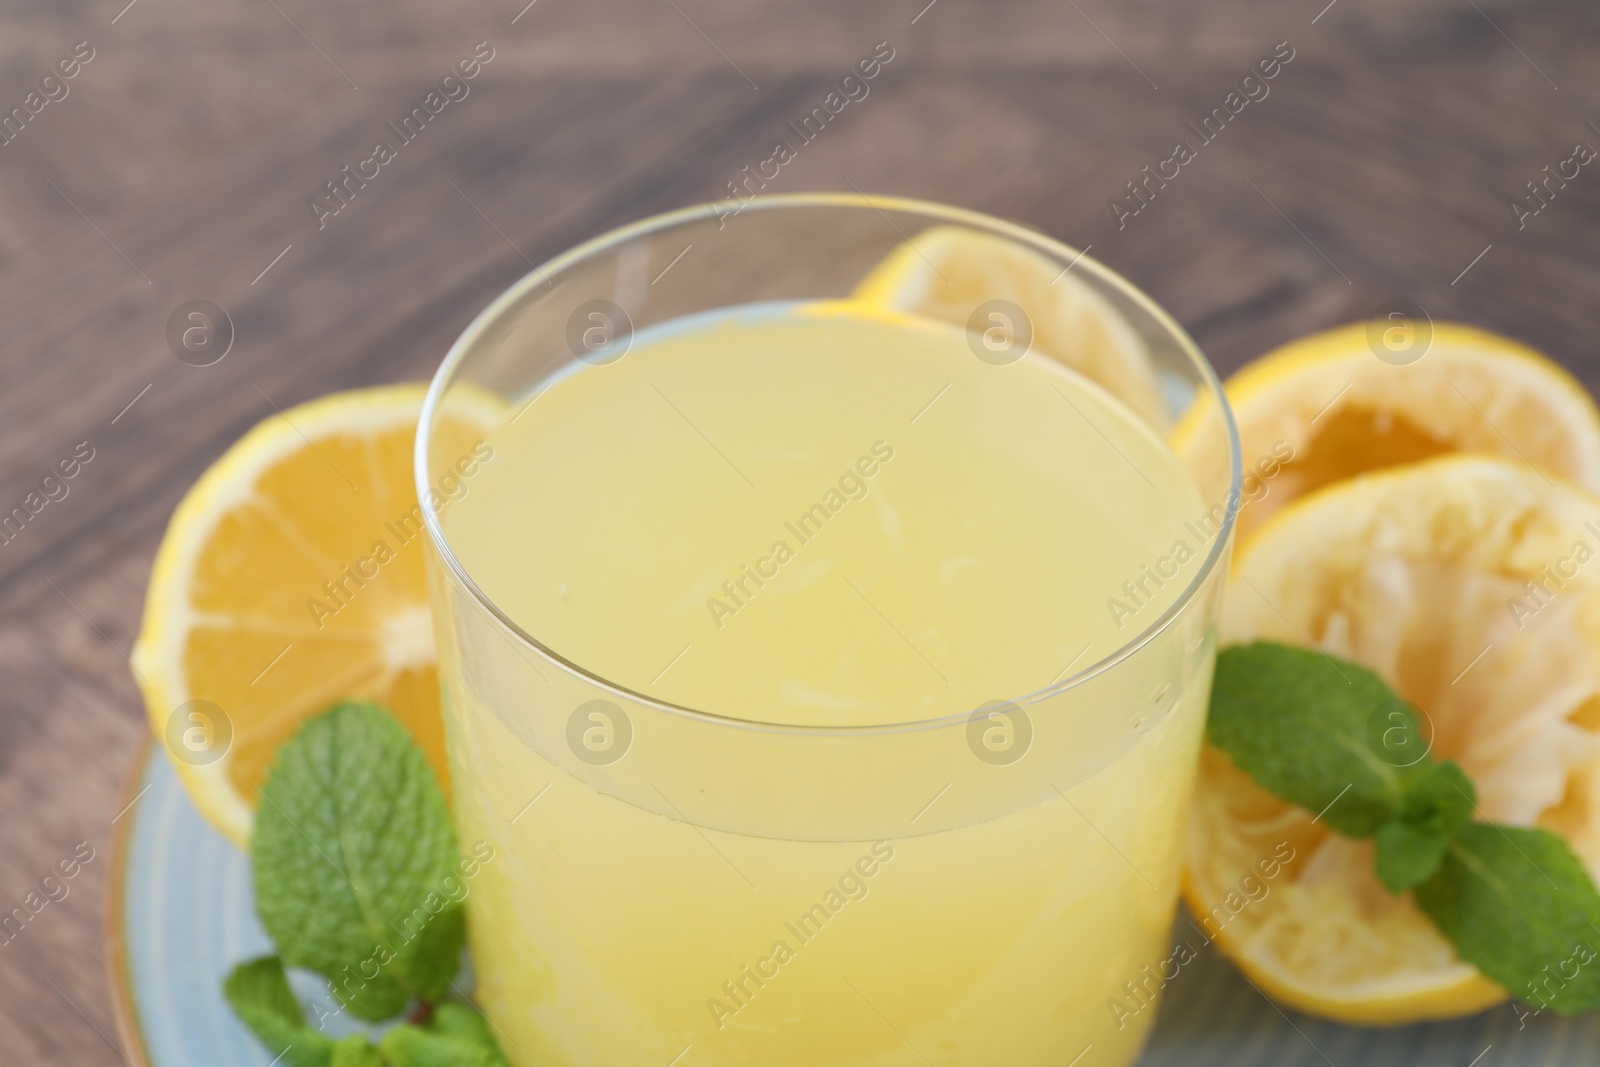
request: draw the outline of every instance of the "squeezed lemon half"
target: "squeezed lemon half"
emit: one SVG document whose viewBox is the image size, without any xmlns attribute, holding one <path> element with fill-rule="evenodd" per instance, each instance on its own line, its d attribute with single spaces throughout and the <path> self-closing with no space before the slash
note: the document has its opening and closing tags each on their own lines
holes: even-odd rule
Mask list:
<svg viewBox="0 0 1600 1067">
<path fill-rule="evenodd" d="M 1456 760 L 1478 787 L 1478 820 L 1546 828 L 1565 837 L 1592 873 L 1600 876 L 1600 500 L 1530 467 L 1481 456 L 1448 456 L 1338 482 L 1289 505 L 1264 524 L 1238 553 L 1225 601 L 1222 644 L 1267 640 L 1315 647 L 1370 667 L 1427 717 L 1433 756 Z M 1314 815 L 1265 793 L 1215 749 L 1207 749 L 1186 849 L 1185 899 L 1207 933 L 1260 988 L 1277 999 L 1313 1014 L 1358 1024 L 1397 1024 L 1469 1014 L 1503 1000 L 1507 993 L 1462 961 L 1410 898 L 1390 894 L 1374 876 L 1372 844 L 1333 835 Z M 1290 857 L 1267 879 L 1261 861 Z"/>
<path fill-rule="evenodd" d="M 1300 338 L 1252 362 L 1228 379 L 1224 387 L 1237 421 L 1246 476 L 1262 460 L 1272 471 L 1265 494 L 1244 508 L 1237 519 L 1240 542 L 1274 512 L 1307 493 L 1356 475 L 1452 452 L 1479 452 L 1529 464 L 1593 492 L 1600 492 L 1600 411 L 1581 384 L 1561 367 L 1529 347 L 1492 332 L 1457 323 L 1432 324 L 1430 345 L 1415 361 L 1397 365 L 1377 358 L 1367 323 L 1357 323 Z M 1225 462 L 1219 435 L 1193 435 L 1180 439 L 1176 447 L 1190 465 Z M 1293 459 L 1278 466 L 1286 450 Z"/>
</svg>

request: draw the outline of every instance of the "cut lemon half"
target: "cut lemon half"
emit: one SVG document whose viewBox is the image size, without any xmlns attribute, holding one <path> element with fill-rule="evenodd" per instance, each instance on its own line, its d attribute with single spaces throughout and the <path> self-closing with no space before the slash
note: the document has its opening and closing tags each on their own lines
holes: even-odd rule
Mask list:
<svg viewBox="0 0 1600 1067">
<path fill-rule="evenodd" d="M 1222 628 L 1223 644 L 1263 640 L 1312 646 L 1370 667 L 1422 713 L 1433 756 L 1456 760 L 1477 785 L 1479 820 L 1546 828 L 1565 837 L 1593 875 L 1600 875 L 1600 500 L 1524 465 L 1478 456 L 1448 456 L 1347 480 L 1306 497 L 1279 512 L 1243 545 L 1227 590 Z M 1263 991 L 1306 1012 L 1352 1023 L 1385 1025 L 1470 1014 L 1504 999 L 1506 993 L 1460 959 L 1407 895 L 1392 896 L 1374 876 L 1371 844 L 1334 836 L 1316 816 L 1264 793 L 1219 752 L 1207 749 L 1186 849 L 1185 898 L 1204 930 Z"/>
<path fill-rule="evenodd" d="M 253 428 L 207 470 L 179 504 L 156 555 L 140 634 L 131 658 L 154 732 L 202 815 L 241 848 L 247 845 L 259 784 L 280 744 L 303 719 L 344 698 L 373 698 L 394 712 L 423 747 L 442 782 L 446 780 L 432 630 L 423 567 L 425 533 L 412 477 L 414 436 L 426 389 L 418 384 L 337 393 L 272 416 Z M 482 439 L 501 414 L 493 400 L 455 397 L 438 428 L 439 447 L 461 456 L 462 485 L 492 453 Z"/>
<path fill-rule="evenodd" d="M 935 226 L 897 247 L 858 284 L 851 296 L 855 300 L 901 310 L 963 328 L 982 339 L 992 328 L 1000 331 L 1005 344 L 1020 343 L 1027 350 L 1040 350 L 1103 385 L 1156 427 L 1165 428 L 1170 420 L 1146 346 L 1104 296 L 1044 255 L 997 236 L 955 226 Z M 1014 309 L 1021 309 L 1027 321 L 1013 321 Z"/>
<path fill-rule="evenodd" d="M 1458 323 L 1399 325 L 1395 350 L 1385 346 L 1389 334 L 1361 322 L 1296 340 L 1245 366 L 1224 384 L 1238 424 L 1246 485 L 1238 526 L 1241 539 L 1282 506 L 1309 492 L 1353 475 L 1458 451 L 1485 453 L 1534 465 L 1547 474 L 1600 493 L 1600 412 L 1586 390 L 1566 371 L 1536 351 L 1501 335 Z M 1191 465 L 1226 461 L 1226 456 L 1204 457 L 1186 453 L 1223 448 L 1215 436 L 1194 435 L 1177 446 Z"/>
</svg>

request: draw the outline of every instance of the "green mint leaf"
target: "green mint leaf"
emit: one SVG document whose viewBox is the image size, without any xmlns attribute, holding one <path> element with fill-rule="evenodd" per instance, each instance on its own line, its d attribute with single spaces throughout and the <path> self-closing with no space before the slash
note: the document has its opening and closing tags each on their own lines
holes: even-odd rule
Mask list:
<svg viewBox="0 0 1600 1067">
<path fill-rule="evenodd" d="M 1469 823 L 1476 808 L 1476 788 L 1461 768 L 1453 761 L 1427 763 L 1409 780 L 1400 818 L 1421 831 L 1445 837 L 1451 836 Z"/>
<path fill-rule="evenodd" d="M 1396 729 L 1396 736 L 1415 737 L 1421 733 L 1414 714 L 1375 673 L 1356 664 L 1332 658 L 1317 651 L 1266 642 L 1224 648 L 1218 656 L 1207 730 L 1208 740 L 1267 791 L 1320 816 L 1335 831 L 1350 837 L 1368 837 L 1402 812 L 1408 781 L 1419 774 L 1420 761 L 1409 766 L 1389 753 L 1376 751 L 1372 737 Z"/>
<path fill-rule="evenodd" d="M 391 714 L 372 704 L 344 703 L 307 721 L 280 749 L 264 783 L 251 845 L 258 914 L 286 963 L 321 973 L 353 1015 L 375 1021 L 401 1013 L 409 999 L 441 1000 L 457 970 L 465 926 L 460 908 L 443 891 L 456 863 L 454 837 L 442 793 L 421 751 Z"/>
<path fill-rule="evenodd" d="M 1374 837 L 1376 848 L 1374 873 L 1390 892 L 1397 895 L 1426 881 L 1440 868 L 1451 838 L 1421 830 L 1396 818 L 1379 828 Z"/>
<path fill-rule="evenodd" d="M 1451 837 L 1469 822 L 1475 808 L 1476 792 L 1472 783 L 1454 762 L 1428 763 L 1409 783 L 1399 815 L 1376 830 L 1376 873 L 1386 887 L 1397 894 L 1413 888 L 1430 878 L 1440 866 Z"/>
<path fill-rule="evenodd" d="M 1544 830 L 1507 828 L 1475 823 L 1461 828 L 1451 841 L 1437 874 L 1414 889 L 1417 904 L 1452 942 L 1460 956 L 1526 1004 L 1574 1015 L 1600 1006 L 1600 896 L 1580 860 L 1562 839 Z"/>
<path fill-rule="evenodd" d="M 437 1005 L 430 1023 L 431 1028 L 442 1034 L 466 1040 L 492 1052 L 494 1067 L 510 1067 L 501 1051 L 486 1016 L 477 1008 L 471 1004 L 455 1001 L 448 1001 Z"/>
<path fill-rule="evenodd" d="M 254 959 L 236 966 L 223 982 L 223 995 L 235 1012 L 274 1056 L 280 1056 L 285 1067 L 329 1067 L 334 1042 L 307 1024 L 302 1009 L 289 986 L 281 960 L 275 956 Z"/>
<path fill-rule="evenodd" d="M 352 1034 L 342 1039 L 334 1045 L 329 1067 L 384 1067 L 382 1056 L 378 1050 L 364 1034 Z"/>
<path fill-rule="evenodd" d="M 506 1061 L 494 1044 L 485 1045 L 477 1039 L 406 1024 L 395 1028 L 384 1035 L 379 1044 L 382 1054 L 393 1067 L 505 1067 Z"/>
</svg>

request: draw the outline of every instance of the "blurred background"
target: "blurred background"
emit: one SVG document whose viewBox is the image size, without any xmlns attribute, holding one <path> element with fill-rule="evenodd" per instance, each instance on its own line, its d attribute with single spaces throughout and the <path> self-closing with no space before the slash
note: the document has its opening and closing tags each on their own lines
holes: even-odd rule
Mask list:
<svg viewBox="0 0 1600 1067">
<path fill-rule="evenodd" d="M 11 0 L 0 14 L 0 512 L 19 504 L 51 466 L 85 442 L 94 457 L 0 552 L 0 910 L 22 900 L 79 841 L 95 852 L 69 889 L 0 949 L 0 1044 L 5 1062 L 106 1065 L 123 1062 L 106 986 L 102 918 L 112 839 L 146 721 L 127 666 L 154 549 L 178 496 L 233 440 L 271 411 L 338 388 L 428 377 L 470 317 L 532 265 L 606 229 L 656 212 L 726 196 L 785 141 L 800 148 L 764 191 L 876 191 L 944 201 L 1020 221 L 1087 249 L 1171 310 L 1224 373 L 1291 337 L 1369 315 L 1392 299 L 1505 332 L 1546 351 L 1600 391 L 1592 324 L 1600 286 L 1600 172 L 1528 190 L 1600 137 L 1600 9 L 1581 0 L 1161 0 L 735 3 L 730 0 L 357 0 L 333 5 L 296 0 Z M 169 319 L 192 300 L 220 306 L 232 327 L 225 357 L 204 367 L 169 340 Z M 794 130 L 881 41 L 893 54 L 877 76 L 803 145 Z M 482 69 L 405 144 L 391 131 L 475 48 Z M 1273 54 L 1291 57 L 1208 143 L 1195 128 Z M 1198 150 L 1176 177 L 1129 194 L 1182 140 Z M 373 178 L 328 188 L 371 157 L 378 139 L 400 146 Z"/>
</svg>

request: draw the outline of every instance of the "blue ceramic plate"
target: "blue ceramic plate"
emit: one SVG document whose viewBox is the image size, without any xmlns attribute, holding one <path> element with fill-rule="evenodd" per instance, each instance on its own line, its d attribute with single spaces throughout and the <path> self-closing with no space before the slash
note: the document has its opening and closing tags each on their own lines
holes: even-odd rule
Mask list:
<svg viewBox="0 0 1600 1067">
<path fill-rule="evenodd" d="M 135 1067 L 269 1067 L 271 1059 L 233 1016 L 220 994 L 220 981 L 236 962 L 269 951 L 269 943 L 255 918 L 248 860 L 203 821 L 160 752 L 147 748 L 128 796 L 137 799 L 119 822 L 116 869 L 108 903 L 108 955 L 114 999 L 126 1049 Z M 1578 1020 L 1544 1015 L 1521 1020 L 1509 1004 L 1465 1020 L 1387 1030 L 1370 1030 L 1335 1025 L 1275 1007 L 1194 934 L 1181 919 L 1173 937 L 1201 949 L 1199 958 L 1185 966 L 1169 986 L 1142 1067 L 1574 1067 L 1600 1064 L 1600 1012 Z M 303 999 L 331 1013 L 333 1006 L 314 984 L 299 984 Z M 348 1029 L 332 1018 L 327 1031 L 336 1035 Z"/>
</svg>

